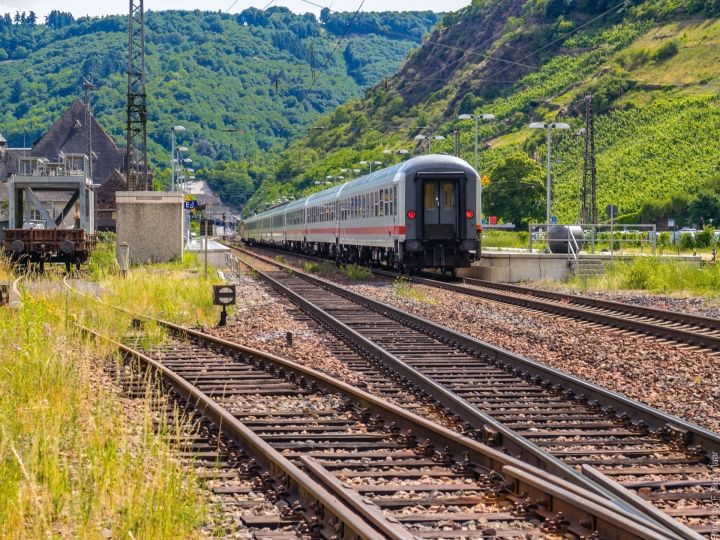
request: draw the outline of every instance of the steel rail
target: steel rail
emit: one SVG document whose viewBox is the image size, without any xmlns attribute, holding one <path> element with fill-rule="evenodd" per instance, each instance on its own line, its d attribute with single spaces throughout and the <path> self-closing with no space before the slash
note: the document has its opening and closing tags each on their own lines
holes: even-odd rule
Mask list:
<svg viewBox="0 0 720 540">
<path fill-rule="evenodd" d="M 261 367 L 271 365 L 285 374 L 291 373 L 307 383 L 311 382 L 320 388 L 349 397 L 352 401 L 415 434 L 429 438 L 454 453 L 456 459 L 497 471 L 510 482 L 504 488 L 541 502 L 548 515 L 563 515 L 579 530 L 597 530 L 602 537 L 663 539 L 683 537 L 654 522 L 629 511 L 603 496 L 540 470 L 522 461 L 442 426 L 324 373 L 283 358 L 160 319 L 139 315 L 142 319 L 151 320 L 177 334 L 252 360 Z M 272 470 L 280 470 L 295 482 L 299 492 L 317 500 L 363 538 L 377 538 L 375 529 L 367 527 L 370 522 L 385 535 L 380 538 L 405 538 L 397 526 L 376 512 L 369 516 L 368 501 L 350 495 L 333 481 L 334 477 L 321 471 L 319 464 L 310 471 L 316 481 L 280 454 L 220 405 L 189 382 L 158 361 L 126 345 L 110 340 L 118 349 L 140 360 L 163 375 L 177 391 L 217 425 L 240 446 L 260 455 Z M 128 314 L 132 311 L 96 300 Z M 83 329 L 91 334 L 107 339 L 88 329 Z"/>
<path fill-rule="evenodd" d="M 644 317 L 651 317 L 668 322 L 686 324 L 692 324 L 699 327 L 720 331 L 720 320 L 700 315 L 643 306 L 580 295 L 537 289 L 511 284 L 494 282 L 472 278 L 460 277 L 462 281 L 468 285 L 484 287 L 508 291 L 591 307 L 616 311 Z"/>
<path fill-rule="evenodd" d="M 399 531 L 397 527 L 390 527 L 384 530 L 376 528 L 378 523 L 371 525 L 353 510 L 271 446 L 248 427 L 210 397 L 195 386 L 158 361 L 133 348 L 103 336 L 88 328 L 77 324 L 83 332 L 107 341 L 123 353 L 139 360 L 158 373 L 188 402 L 193 404 L 201 414 L 209 419 L 240 447 L 248 450 L 251 454 L 259 459 L 272 474 L 280 473 L 289 478 L 307 508 L 310 500 L 319 502 L 327 513 L 336 517 L 357 537 L 369 540 L 381 540 L 389 538 L 400 540 L 413 540 L 405 531 Z M 353 538 L 352 534 L 346 538 Z"/>
<path fill-rule="evenodd" d="M 577 485 L 615 501 L 619 505 L 646 516 L 668 527 L 682 537 L 697 539 L 702 537 L 681 523 L 663 514 L 661 519 L 657 519 L 657 512 L 647 512 L 647 505 L 639 505 L 630 497 L 620 497 L 616 490 L 627 491 L 619 485 L 613 490 L 581 474 L 572 467 L 483 412 L 464 399 L 361 335 L 314 304 L 283 285 L 261 270 L 254 268 L 260 278 L 267 282 L 277 292 L 290 299 L 323 325 L 342 336 L 360 349 L 365 351 L 408 381 L 483 434 L 492 438 L 499 434 L 503 438 L 493 444 L 503 444 L 509 452 L 538 467 Z M 377 306 L 389 307 L 353 293 L 341 294 L 344 289 L 329 282 L 294 270 L 281 263 L 251 254 L 256 258 L 289 271 L 307 281 L 321 286 L 330 285 L 327 289 L 386 316 Z M 400 317 L 389 317 L 402 323 L 405 314 L 391 308 Z M 440 338 L 436 330 L 425 332 L 435 338 Z M 411 328 L 418 329 L 416 325 L 410 324 Z M 463 345 L 463 350 L 471 350 Z M 365 301 L 359 302 L 359 297 Z"/>
<path fill-rule="evenodd" d="M 700 445 L 705 452 L 720 452 L 720 435 L 706 429 L 602 387 L 538 362 L 466 335 L 421 317 L 404 312 L 391 306 L 352 292 L 341 286 L 328 280 L 302 272 L 276 261 L 245 251 L 245 253 L 269 263 L 293 272 L 304 280 L 322 287 L 338 295 L 437 339 L 474 353 L 497 364 L 509 367 L 517 374 L 533 379 L 538 383 L 564 390 L 571 397 L 596 403 L 607 411 L 626 416 L 629 421 L 643 424 L 652 430 L 661 431 L 680 439 L 687 445 Z"/>
<path fill-rule="evenodd" d="M 407 279 L 418 284 L 439 288 L 467 295 L 582 320 L 671 340 L 676 342 L 697 345 L 715 351 L 720 350 L 720 335 L 713 335 L 702 332 L 702 330 L 720 331 L 720 320 L 698 315 L 647 307 L 577 295 L 532 289 L 512 284 L 498 283 L 472 278 L 454 278 L 464 284 L 484 288 L 485 290 L 470 288 L 439 276 L 432 277 L 430 272 L 425 272 L 421 275 L 402 275 Z M 377 275 L 394 278 L 401 274 L 379 268 L 371 268 L 372 272 Z M 314 260 L 326 260 L 317 257 L 292 252 L 291 255 Z M 696 327 L 696 329 L 667 326 L 661 323 L 677 324 Z M 262 249 L 283 252 L 288 251 L 275 247 L 261 246 Z M 615 313 L 603 313 L 582 308 L 587 308 L 611 311 Z M 627 315 L 653 320 L 628 319 Z M 544 302 L 540 299 L 550 300 L 555 303 Z"/>
<path fill-rule="evenodd" d="M 649 313 L 642 313 L 642 308 L 637 308 L 637 314 L 628 309 L 610 308 L 615 310 L 615 314 L 601 312 L 583 308 L 579 303 L 565 298 L 542 300 L 532 296 L 541 296 L 525 292 L 516 292 L 509 294 L 483 284 L 484 290 L 469 287 L 449 282 L 414 276 L 409 276 L 409 280 L 416 283 L 489 300 L 583 320 L 617 328 L 627 329 L 640 333 L 672 340 L 677 342 L 698 345 L 713 350 L 720 350 L 720 337 L 694 330 L 673 327 L 628 317 L 626 315 L 649 317 L 657 317 Z M 687 320 L 682 320 L 682 314 L 675 313 L 677 319 L 669 322 L 682 322 L 687 324 L 692 316 L 688 315 Z M 374 271 L 381 275 L 395 276 L 396 274 L 385 271 Z M 603 308 L 599 305 L 594 307 Z"/>
</svg>

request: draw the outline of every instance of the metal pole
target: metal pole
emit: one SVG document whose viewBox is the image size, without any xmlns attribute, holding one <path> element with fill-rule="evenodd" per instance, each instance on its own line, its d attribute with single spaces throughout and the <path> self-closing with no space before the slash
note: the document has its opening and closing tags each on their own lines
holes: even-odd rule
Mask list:
<svg viewBox="0 0 720 540">
<path fill-rule="evenodd" d="M 478 126 L 479 120 L 478 116 L 474 116 L 475 125 L 474 142 L 474 148 L 475 168 L 481 181 L 478 184 L 478 197 L 477 206 L 478 219 L 482 224 L 482 188 L 483 190 L 482 181 L 482 174 L 480 173 L 479 166 L 478 138 Z"/>
<path fill-rule="evenodd" d="M 551 131 L 552 129 L 550 125 L 547 125 L 547 183 L 546 208 L 546 234 L 549 234 L 549 230 L 551 222 Z"/>
<path fill-rule="evenodd" d="M 204 248 L 204 273 L 206 280 L 208 276 L 208 245 L 207 230 L 208 222 L 206 217 L 205 223 Z"/>
<path fill-rule="evenodd" d="M 611 260 L 611 264 L 615 263 L 614 262 L 614 213 L 612 210 L 610 213 L 610 244 Z"/>
<path fill-rule="evenodd" d="M 176 152 L 175 147 L 176 143 L 175 138 L 175 132 L 173 128 L 171 131 L 171 174 L 170 191 L 175 191 L 175 154 Z"/>
</svg>

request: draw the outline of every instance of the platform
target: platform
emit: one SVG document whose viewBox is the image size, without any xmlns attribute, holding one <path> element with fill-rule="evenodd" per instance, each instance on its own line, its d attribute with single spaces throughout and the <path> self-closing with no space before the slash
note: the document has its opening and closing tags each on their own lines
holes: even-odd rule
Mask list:
<svg viewBox="0 0 720 540">
<path fill-rule="evenodd" d="M 208 239 L 207 245 L 208 259 L 209 264 L 217 268 L 226 268 L 231 266 L 230 255 L 231 251 L 230 248 L 212 239 Z M 204 255 L 204 242 L 202 238 L 193 238 L 186 247 L 186 251 L 198 255 L 202 262 Z"/>
<path fill-rule="evenodd" d="M 511 283 L 544 280 L 562 280 L 576 274 L 576 265 L 568 259 L 567 254 L 533 253 L 504 250 L 497 251 L 484 249 L 478 260 L 473 263 L 471 267 L 459 269 L 458 275 L 462 277 L 469 277 L 491 281 Z M 579 258 L 579 266 L 602 268 L 613 261 L 626 261 L 647 255 L 621 255 L 603 252 L 594 254 L 588 253 L 580 253 Z M 699 256 L 685 256 L 677 257 L 673 256 L 670 258 L 700 263 L 703 259 Z"/>
</svg>

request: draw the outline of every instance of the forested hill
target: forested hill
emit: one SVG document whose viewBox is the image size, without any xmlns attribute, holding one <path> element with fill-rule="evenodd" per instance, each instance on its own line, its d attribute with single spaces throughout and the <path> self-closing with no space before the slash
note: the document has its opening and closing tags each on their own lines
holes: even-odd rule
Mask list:
<svg viewBox="0 0 720 540">
<path fill-rule="evenodd" d="M 299 134 L 322 113 L 361 94 L 367 87 L 396 72 L 409 53 L 436 22 L 439 16 L 430 12 L 361 13 L 354 21 L 352 13 L 323 12 L 322 22 L 311 14 L 299 15 L 275 6 L 267 10 L 248 9 L 238 14 L 195 11 L 147 12 L 146 21 L 149 131 L 151 154 L 156 164 L 167 162 L 171 124 L 183 124 L 187 129 L 182 144 L 191 148 L 191 157 L 199 168 L 223 161 L 253 157 Z M 94 109 L 100 121 L 122 144 L 125 120 L 127 23 L 125 17 L 85 18 L 76 20 L 69 14 L 55 11 L 43 23 L 31 12 L 0 16 L 0 131 L 13 147 L 31 143 L 45 131 L 65 108 L 82 93 L 83 78 L 91 73 L 95 84 Z M 235 202 L 242 202 L 244 194 L 237 194 Z"/>
<path fill-rule="evenodd" d="M 422 47 L 413 52 L 398 74 L 321 119 L 318 130 L 313 130 L 279 162 L 277 178 L 293 180 L 265 182 L 249 206 L 254 209 L 269 200 L 315 190 L 313 181 L 352 167 L 363 161 L 393 162 L 408 156 L 393 152 L 402 149 L 418 154 L 426 151 L 426 144 L 413 141 L 415 134 L 444 135 L 447 140 L 433 143 L 433 151 L 453 152 L 453 132 L 459 129 L 461 156 L 473 163 L 473 122 L 457 120 L 464 113 L 491 113 L 497 120 L 480 123 L 481 171 L 490 174 L 485 210 L 510 220 L 543 219 L 544 134 L 527 128 L 531 121 L 558 120 L 569 123 L 573 129 L 554 133 L 556 198 L 553 210 L 563 221 L 575 221 L 579 213 L 584 143 L 578 132 L 584 125 L 584 97 L 592 93 L 596 120 L 598 201 L 601 211 L 608 202 L 619 205 L 627 220 L 660 221 L 672 215 L 681 224 L 720 219 L 720 177 L 719 106 L 720 61 L 720 2 L 716 0 L 474 0 L 468 8 L 446 15 Z M 541 203 L 527 206 L 530 215 L 512 215 L 513 199 L 499 193 L 537 194 Z"/>
</svg>

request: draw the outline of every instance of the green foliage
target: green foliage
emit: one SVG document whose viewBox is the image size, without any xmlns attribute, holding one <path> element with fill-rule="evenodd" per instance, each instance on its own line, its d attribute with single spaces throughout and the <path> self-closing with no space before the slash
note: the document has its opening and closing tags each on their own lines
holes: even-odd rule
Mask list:
<svg viewBox="0 0 720 540">
<path fill-rule="evenodd" d="M 372 272 L 370 268 L 353 264 L 348 265 L 342 265 L 339 269 L 340 273 L 345 277 L 352 280 L 359 281 L 367 281 L 372 279 Z"/>
<path fill-rule="evenodd" d="M 331 274 L 335 272 L 335 265 L 329 262 L 325 261 L 319 262 L 309 261 L 304 263 L 303 263 L 302 267 L 304 271 L 312 273 L 317 273 L 323 275 Z"/>
<path fill-rule="evenodd" d="M 237 14 L 195 11 L 149 11 L 146 15 L 148 115 L 149 151 L 155 168 L 166 168 L 169 160 L 170 125 L 182 124 L 187 130 L 177 142 L 189 148 L 193 166 L 231 204 L 242 204 L 268 173 L 267 152 L 274 148 L 282 148 L 325 112 L 361 94 L 366 87 L 393 73 L 438 17 L 428 13 L 374 13 L 367 18 L 379 23 L 380 27 L 353 26 L 343 42 L 345 48 L 330 56 L 339 36 L 333 28 L 325 28 L 312 14 L 296 15 L 285 8 L 273 7 L 266 10 L 249 9 Z M 47 24 L 31 24 L 0 18 L 1 49 L 12 62 L 0 62 L 0 101 L 6 104 L 0 115 L 0 125 L 9 145 L 18 147 L 36 140 L 81 93 L 82 78 L 92 73 L 97 88 L 93 100 L 94 114 L 119 143 L 125 139 L 126 71 L 126 17 L 116 16 L 73 20 L 69 14 L 54 10 L 48 15 Z M 347 21 L 347 14 L 333 12 L 333 21 Z"/>
<path fill-rule="evenodd" d="M 658 293 L 687 293 L 717 297 L 720 290 L 720 266 L 713 264 L 705 264 L 670 258 L 654 257 L 638 257 L 628 262 L 617 262 L 606 269 L 606 275 L 589 280 L 585 283 L 581 284 L 583 288 L 616 290 L 621 289 L 632 289 L 647 290 Z"/>
<path fill-rule="evenodd" d="M 678 43 L 675 39 L 664 43 L 658 48 L 654 55 L 654 59 L 659 62 L 662 62 L 676 55 L 680 48 Z"/>
<path fill-rule="evenodd" d="M 95 280 L 100 280 L 112 275 L 117 274 L 118 270 L 116 259 L 116 235 L 111 232 L 99 232 L 95 249 L 92 253 L 88 262 L 88 271 L 90 276 Z"/>
<path fill-rule="evenodd" d="M 501 218 L 506 222 L 511 222 L 520 228 L 526 228 L 528 221 L 537 221 L 541 219 L 544 213 L 543 196 L 545 191 L 542 179 L 542 169 L 537 163 L 522 153 L 516 153 L 506 157 L 497 163 L 490 171 L 491 183 L 483 190 L 484 198 L 484 212 L 488 215 L 495 215 Z"/>
</svg>

